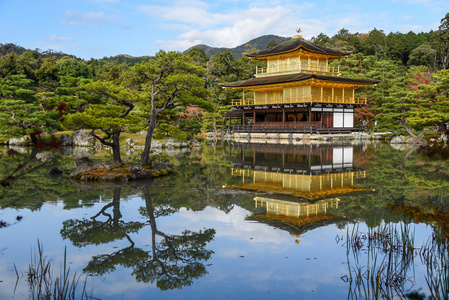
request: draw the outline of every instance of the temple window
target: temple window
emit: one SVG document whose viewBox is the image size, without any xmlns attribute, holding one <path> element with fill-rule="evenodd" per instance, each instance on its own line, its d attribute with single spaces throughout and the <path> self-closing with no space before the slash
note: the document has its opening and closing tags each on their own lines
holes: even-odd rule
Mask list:
<svg viewBox="0 0 449 300">
<path fill-rule="evenodd" d="M 276 72 L 276 65 L 274 64 L 273 63 L 270 67 L 270 72 Z"/>
<path fill-rule="evenodd" d="M 325 71 L 325 66 L 326 65 L 322 64 L 320 66 L 320 71 L 323 72 Z"/>
<path fill-rule="evenodd" d="M 296 68 L 296 62 L 292 62 L 291 65 L 291 70 L 296 70 L 297 66 Z"/>
<path fill-rule="evenodd" d="M 302 63 L 302 69 L 307 69 L 307 63 L 308 62 L 304 61 Z"/>
</svg>

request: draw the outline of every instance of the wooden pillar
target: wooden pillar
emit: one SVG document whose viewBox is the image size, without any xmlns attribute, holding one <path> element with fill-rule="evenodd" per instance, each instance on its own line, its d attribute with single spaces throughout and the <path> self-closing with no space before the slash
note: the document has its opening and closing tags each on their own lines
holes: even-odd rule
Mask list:
<svg viewBox="0 0 449 300">
<path fill-rule="evenodd" d="M 254 126 L 256 123 L 256 113 L 254 107 L 253 109 L 253 120 Z"/>
<path fill-rule="evenodd" d="M 323 85 L 321 88 L 321 102 L 323 102 Z"/>
<path fill-rule="evenodd" d="M 283 108 L 282 111 L 282 125 L 284 125 L 285 121 L 285 108 Z"/>
<path fill-rule="evenodd" d="M 345 102 L 344 98 L 345 98 L 344 88 L 342 88 L 342 98 L 343 102 Z"/>
<path fill-rule="evenodd" d="M 245 100 L 245 92 L 243 89 L 242 94 L 243 92 L 243 98 L 242 96 L 243 101 L 243 105 L 246 105 Z"/>
<path fill-rule="evenodd" d="M 245 125 L 246 122 L 245 117 L 245 113 L 243 113 L 242 118 L 242 125 Z"/>
<path fill-rule="evenodd" d="M 320 127 L 323 128 L 323 123 L 324 115 L 324 111 L 322 110 L 320 114 L 321 115 L 320 122 Z"/>
<path fill-rule="evenodd" d="M 309 126 L 312 127 L 312 109 L 313 108 L 309 107 Z"/>
</svg>

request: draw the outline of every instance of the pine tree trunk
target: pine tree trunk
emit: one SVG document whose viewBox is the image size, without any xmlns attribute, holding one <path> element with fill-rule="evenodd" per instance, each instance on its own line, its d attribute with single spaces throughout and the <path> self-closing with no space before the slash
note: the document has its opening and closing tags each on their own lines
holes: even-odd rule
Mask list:
<svg viewBox="0 0 449 300">
<path fill-rule="evenodd" d="M 120 211 L 120 207 L 121 191 L 121 187 L 114 187 L 113 192 L 113 223 L 116 227 L 117 226 L 119 225 L 119 221 L 122 217 L 122 215 Z"/>
<path fill-rule="evenodd" d="M 153 113 L 154 110 L 152 110 L 150 118 L 149 126 L 146 134 L 144 150 L 141 156 L 139 163 L 140 166 L 145 166 L 149 164 L 149 156 L 151 148 L 151 144 L 152 138 L 156 124 L 156 117 L 157 119 L 156 113 Z"/>
<path fill-rule="evenodd" d="M 152 237 L 151 236 L 152 242 L 152 246 L 153 250 L 152 252 L 153 256 L 153 260 L 157 260 L 158 258 L 156 249 L 155 244 L 156 246 L 156 236 L 157 228 L 154 213 L 154 206 L 153 208 L 151 197 L 148 186 L 147 186 L 143 188 L 143 195 L 145 200 L 146 208 L 146 212 L 150 220 L 151 231 Z"/>
<path fill-rule="evenodd" d="M 411 131 L 410 127 L 409 129 L 408 126 L 406 124 L 404 116 L 403 118 L 402 116 L 401 121 L 402 125 L 408 134 L 414 137 L 417 137 L 417 135 Z"/>
<path fill-rule="evenodd" d="M 119 141 L 120 135 L 121 131 L 113 133 L 112 142 L 112 148 L 113 154 L 114 164 L 121 164 L 122 162 L 120 152 L 120 143 Z"/>
<path fill-rule="evenodd" d="M 157 116 L 158 113 L 156 112 L 155 103 L 155 88 L 156 82 L 152 80 L 151 91 L 151 102 L 150 107 L 151 111 L 149 123 L 149 126 L 147 130 L 147 134 L 145 139 L 145 143 L 144 150 L 141 156 L 139 163 L 140 166 L 145 166 L 149 164 L 149 154 L 150 154 L 152 138 L 156 124 Z"/>
</svg>

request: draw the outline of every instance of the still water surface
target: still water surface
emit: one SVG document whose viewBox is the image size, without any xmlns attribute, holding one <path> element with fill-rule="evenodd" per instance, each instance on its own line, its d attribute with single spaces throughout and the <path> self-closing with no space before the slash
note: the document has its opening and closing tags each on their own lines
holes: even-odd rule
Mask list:
<svg viewBox="0 0 449 300">
<path fill-rule="evenodd" d="M 0 299 L 30 299 L 29 285 L 26 280 L 29 265 L 40 242 L 46 257 L 53 262 L 54 276 L 58 276 L 63 262 L 65 248 L 71 272 L 85 273 L 80 280 L 87 278 L 86 288 L 90 296 L 101 299 L 341 299 L 370 297 L 375 289 L 362 285 L 370 282 L 370 270 L 376 270 L 386 255 L 378 244 L 373 252 L 368 249 L 367 242 L 357 248 L 347 239 L 363 232 L 361 238 L 369 232 L 387 230 L 391 240 L 395 229 L 400 233 L 407 229 L 411 232 L 414 250 L 407 256 L 395 252 L 390 255 L 396 280 L 378 277 L 386 282 L 378 291 L 395 299 L 405 299 L 410 291 L 430 295 L 426 280 L 430 273 L 420 258 L 419 249 L 431 240 L 435 222 L 423 222 L 409 216 L 391 214 L 387 203 L 422 207 L 426 203 L 447 207 L 448 196 L 448 168 L 445 162 L 430 160 L 410 149 L 393 149 L 390 145 L 377 143 L 358 145 L 280 145 L 226 144 L 206 147 L 197 152 L 162 154 L 161 158 L 173 165 L 174 175 L 161 180 L 137 182 L 130 184 L 83 184 L 67 180 L 74 163 L 71 156 L 57 158 L 58 166 L 65 172 L 59 177 L 49 177 L 44 169 L 22 182 L 17 183 L 7 197 L 18 198 L 15 208 L 5 208 L 0 213 L 0 219 L 8 225 L 0 229 Z"/>
</svg>

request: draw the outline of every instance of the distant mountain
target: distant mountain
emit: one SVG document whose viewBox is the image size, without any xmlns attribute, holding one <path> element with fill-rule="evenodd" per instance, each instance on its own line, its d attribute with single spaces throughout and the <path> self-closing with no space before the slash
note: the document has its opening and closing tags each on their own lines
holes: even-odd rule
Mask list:
<svg viewBox="0 0 449 300">
<path fill-rule="evenodd" d="M 267 45 L 272 41 L 273 41 L 279 44 L 291 39 L 291 37 L 283 37 L 275 35 L 264 35 L 249 41 L 239 46 L 233 48 L 217 47 L 213 47 L 202 44 L 194 46 L 186 50 L 186 52 L 193 48 L 198 48 L 203 49 L 209 58 L 216 53 L 228 49 L 237 59 L 246 51 L 251 51 L 255 49 L 260 50 L 266 49 Z M 114 55 L 116 56 L 104 57 L 98 60 L 104 60 L 110 62 L 125 63 L 128 65 L 133 66 L 134 64 L 142 62 L 146 58 L 152 58 L 152 56 L 143 56 L 137 57 L 125 54 Z M 8 43 L 4 44 L 0 43 L 0 57 L 9 53 L 14 52 L 19 55 L 29 49 L 20 46 L 12 43 Z M 73 55 L 61 52 L 57 52 L 53 50 L 47 50 L 43 51 L 39 49 L 34 49 L 41 57 L 50 57 L 54 56 L 57 60 L 65 56 L 67 56 L 82 60 Z"/>
<path fill-rule="evenodd" d="M 287 41 L 291 39 L 291 37 L 283 37 L 275 35 L 265 35 L 260 37 L 253 39 L 241 45 L 234 48 L 228 48 L 222 47 L 218 48 L 216 47 L 212 47 L 202 44 L 196 45 L 186 50 L 186 52 L 193 48 L 197 48 L 204 49 L 205 53 L 209 58 L 215 54 L 215 53 L 223 51 L 224 49 L 228 49 L 237 59 L 247 50 L 255 49 L 260 50 L 266 49 L 267 44 L 273 41 L 279 44 L 283 42 Z"/>
<path fill-rule="evenodd" d="M 27 49 L 19 45 L 17 45 L 13 43 L 6 43 L 4 44 L 0 43 L 0 57 L 4 55 L 6 55 L 13 52 L 19 55 L 23 54 L 26 51 L 33 51 L 37 52 L 39 56 L 44 58 L 49 57 L 56 57 L 57 60 L 65 56 L 72 57 L 76 59 L 81 60 L 81 59 L 73 55 L 61 52 L 61 51 L 57 52 L 53 50 L 49 50 L 41 51 L 40 49 L 36 48 L 35 50 Z"/>
</svg>

